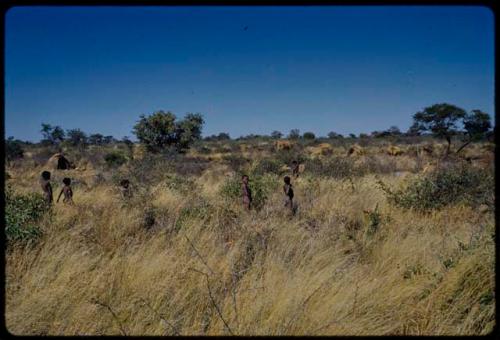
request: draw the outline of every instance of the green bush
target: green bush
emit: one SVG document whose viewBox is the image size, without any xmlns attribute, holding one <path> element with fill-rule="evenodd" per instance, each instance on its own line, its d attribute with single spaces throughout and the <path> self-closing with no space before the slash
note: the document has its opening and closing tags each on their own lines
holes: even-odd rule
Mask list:
<svg viewBox="0 0 500 340">
<path fill-rule="evenodd" d="M 7 161 L 11 161 L 16 159 L 23 158 L 24 150 L 23 150 L 21 142 L 18 140 L 14 140 L 13 137 L 9 137 L 5 142 L 5 154 Z"/>
<path fill-rule="evenodd" d="M 7 187 L 5 194 L 5 218 L 6 224 L 5 229 L 6 237 L 9 242 L 24 241 L 30 241 L 35 240 L 41 235 L 41 231 L 36 224 L 47 210 L 47 206 L 43 196 L 37 193 L 33 193 L 28 195 L 21 195 L 15 194 L 11 188 Z"/>
<path fill-rule="evenodd" d="M 383 182 L 379 181 L 379 185 L 386 194 L 388 200 L 394 204 L 403 208 L 412 209 L 419 211 L 428 211 L 441 208 L 453 204 L 462 203 L 475 207 L 479 205 L 484 204 L 491 208 L 494 206 L 494 189 L 495 185 L 492 173 L 486 170 L 466 165 L 455 165 L 448 168 L 440 168 L 427 175 L 416 178 L 403 188 L 394 191 L 389 189 Z"/>
<path fill-rule="evenodd" d="M 127 158 L 123 153 L 119 152 L 113 152 L 106 154 L 104 158 L 106 163 L 109 167 L 117 167 L 127 162 Z"/>
<path fill-rule="evenodd" d="M 249 181 L 249 186 L 252 192 L 252 207 L 259 210 L 263 207 L 271 193 L 276 190 L 279 185 L 278 179 L 274 176 L 268 175 L 262 176 L 250 176 Z M 222 198 L 228 201 L 233 201 L 237 200 L 241 201 L 242 194 L 241 183 L 241 176 L 235 176 L 228 179 L 221 187 L 220 194 Z"/>
</svg>

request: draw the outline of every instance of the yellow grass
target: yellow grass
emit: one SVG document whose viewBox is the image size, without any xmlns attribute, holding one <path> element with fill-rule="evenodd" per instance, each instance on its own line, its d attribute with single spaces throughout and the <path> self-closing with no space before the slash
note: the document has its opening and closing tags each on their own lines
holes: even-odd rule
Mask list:
<svg viewBox="0 0 500 340">
<path fill-rule="evenodd" d="M 282 206 L 282 192 L 273 193 L 262 212 L 244 212 L 236 201 L 227 208 L 218 195 L 219 188 L 231 171 L 226 167 L 216 163 L 199 177 L 194 177 L 198 189 L 183 195 L 158 182 L 150 188 L 150 197 L 135 196 L 129 204 L 124 204 L 112 182 L 74 189 L 75 206 L 55 205 L 53 215 L 42 222 L 44 237 L 35 247 L 15 247 L 7 252 L 6 273 L 6 326 L 15 335 L 111 335 L 116 334 L 139 335 L 392 335 L 397 334 L 428 335 L 486 334 L 494 328 L 495 301 L 487 304 L 481 302 L 484 295 L 494 290 L 494 217 L 463 206 L 453 206 L 428 215 L 403 210 L 388 205 L 372 174 L 352 181 L 299 177 L 293 184 L 300 212 L 291 219 Z M 10 181 L 17 192 L 36 191 L 40 168 L 7 169 L 15 178 Z M 175 227 L 182 209 L 193 204 L 200 196 L 212 205 L 210 216 L 188 218 L 177 231 Z M 372 211 L 377 204 L 383 221 L 375 235 L 368 235 L 369 220 L 363 210 Z M 148 205 L 157 209 L 156 225 L 149 230 L 143 226 L 144 212 Z M 87 174 L 81 171 L 55 173 L 55 183 L 68 174 L 75 179 L 84 179 Z M 380 177 L 395 186 L 404 179 L 393 174 Z M 415 162 L 402 155 L 397 162 Z M 449 259 L 454 263 L 448 268 L 443 264 Z"/>
</svg>

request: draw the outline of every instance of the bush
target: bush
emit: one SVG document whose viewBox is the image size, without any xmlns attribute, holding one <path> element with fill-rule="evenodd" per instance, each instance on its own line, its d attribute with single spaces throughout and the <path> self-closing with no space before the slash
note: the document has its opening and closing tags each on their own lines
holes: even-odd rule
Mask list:
<svg viewBox="0 0 500 340">
<path fill-rule="evenodd" d="M 127 158 L 123 153 L 119 152 L 112 152 L 107 154 L 106 154 L 104 158 L 106 162 L 106 164 L 110 167 L 117 167 L 127 162 Z"/>
<path fill-rule="evenodd" d="M 13 137 L 9 137 L 5 142 L 5 154 L 7 161 L 11 161 L 16 159 L 23 158 L 24 151 L 19 140 L 14 140 Z"/>
<path fill-rule="evenodd" d="M 5 208 L 5 218 L 6 224 L 5 229 L 6 237 L 9 242 L 26 241 L 31 241 L 37 239 L 41 234 L 41 230 L 35 224 L 44 214 L 48 208 L 42 195 L 35 193 L 27 195 L 21 195 L 15 194 L 11 188 L 7 186 L 5 193 L 5 199 L 6 203 Z"/>
<path fill-rule="evenodd" d="M 440 168 L 429 174 L 415 179 L 403 188 L 395 191 L 390 190 L 383 182 L 379 181 L 379 184 L 390 202 L 403 208 L 412 209 L 419 211 L 428 211 L 441 208 L 451 204 L 463 203 L 475 207 L 479 205 L 484 204 L 493 209 L 494 201 L 494 189 L 495 185 L 494 181 L 493 174 L 486 170 L 465 165 L 456 165 L 449 168 Z"/>
<path fill-rule="evenodd" d="M 262 176 L 250 176 L 249 181 L 249 186 L 252 192 L 252 198 L 253 200 L 252 205 L 255 209 L 260 210 L 266 202 L 271 192 L 275 191 L 277 189 L 279 181 L 273 176 L 266 175 Z M 230 201 L 241 200 L 242 195 L 241 182 L 241 176 L 235 176 L 229 179 L 221 186 L 220 194 L 223 199 Z"/>
</svg>

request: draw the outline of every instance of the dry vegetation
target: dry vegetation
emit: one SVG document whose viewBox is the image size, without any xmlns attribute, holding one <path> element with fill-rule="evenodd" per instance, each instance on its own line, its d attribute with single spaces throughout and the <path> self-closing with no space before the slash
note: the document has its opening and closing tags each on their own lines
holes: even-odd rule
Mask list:
<svg viewBox="0 0 500 340">
<path fill-rule="evenodd" d="M 350 145 L 305 149 L 278 152 L 272 143 L 248 145 L 215 145 L 193 148 L 188 154 L 167 159 L 134 152 L 136 158 L 116 168 L 106 166 L 103 155 L 107 152 L 99 149 L 67 152 L 68 158 L 76 163 L 76 169 L 53 171 L 52 184 L 57 195 L 62 177 L 72 177 L 75 206 L 56 205 L 39 223 L 43 235 L 32 244 L 10 243 L 6 254 L 6 326 L 15 335 L 175 335 L 396 335 L 437 335 L 484 334 L 492 331 L 495 325 L 494 268 L 494 214 L 492 209 L 457 203 L 427 212 L 401 208 L 389 202 L 378 181 L 395 189 L 420 176 L 428 163 L 438 165 L 439 154 L 427 154 L 413 145 L 399 145 L 403 155 L 388 155 L 388 145 L 364 145 L 362 153 L 347 154 Z M 244 212 L 239 203 L 220 194 L 228 178 L 242 170 L 276 183 L 260 211 Z M 34 147 L 24 159 L 7 166 L 8 184 L 18 193 L 38 191 L 38 178 L 51 152 Z M 290 217 L 284 209 L 281 189 L 283 165 L 289 165 L 287 157 L 303 157 L 305 172 L 293 183 L 299 209 L 296 216 Z M 480 144 L 473 144 L 467 153 L 480 156 L 469 166 L 493 169 L 493 153 Z M 131 180 L 136 195 L 128 202 L 123 202 L 116 185 L 124 176 Z"/>
</svg>

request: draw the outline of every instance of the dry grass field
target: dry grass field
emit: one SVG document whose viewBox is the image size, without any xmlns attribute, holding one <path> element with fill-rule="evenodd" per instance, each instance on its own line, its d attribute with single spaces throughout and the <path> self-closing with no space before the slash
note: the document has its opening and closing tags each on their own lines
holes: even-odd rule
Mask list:
<svg viewBox="0 0 500 340">
<path fill-rule="evenodd" d="M 6 249 L 6 327 L 12 334 L 23 335 L 462 335 L 490 333 L 495 325 L 494 267 L 495 251 L 494 209 L 486 204 L 470 205 L 468 199 L 424 211 L 393 203 L 382 188 L 381 181 L 389 190 L 398 191 L 439 168 L 446 170 L 458 164 L 474 169 L 482 169 L 493 176 L 493 154 L 491 145 L 475 144 L 464 150 L 472 162 L 454 158 L 444 163 L 438 161 L 444 148 L 434 141 L 434 154 L 427 154 L 414 145 L 397 145 L 404 153 L 393 156 L 387 145 L 362 145 L 363 152 L 348 154 L 350 145 L 296 146 L 295 150 L 278 150 L 272 142 L 249 145 L 215 145 L 193 148 L 187 154 L 173 157 L 149 156 L 136 147 L 125 164 L 113 167 L 105 163 L 103 155 L 114 150 L 126 152 L 125 147 L 65 152 L 77 168 L 69 170 L 51 170 L 55 196 L 59 193 L 63 176 L 72 178 L 75 205 L 56 204 L 37 223 L 42 235 L 32 242 L 12 242 Z M 40 192 L 38 179 L 51 152 L 35 146 L 23 158 L 6 166 L 7 185 L 18 195 Z M 282 178 L 287 172 L 288 159 L 301 157 L 306 169 L 293 183 L 299 211 L 291 217 L 283 206 Z M 258 196 L 260 188 L 266 192 L 260 209 L 244 212 L 240 199 L 229 194 L 242 172 L 248 173 Z M 128 202 L 121 198 L 117 184 L 122 177 L 131 179 L 134 195 Z"/>
</svg>

